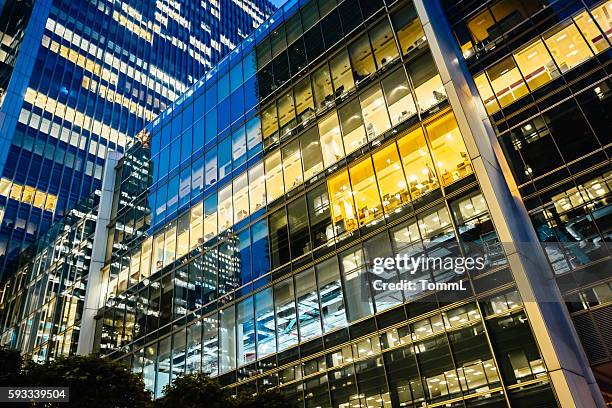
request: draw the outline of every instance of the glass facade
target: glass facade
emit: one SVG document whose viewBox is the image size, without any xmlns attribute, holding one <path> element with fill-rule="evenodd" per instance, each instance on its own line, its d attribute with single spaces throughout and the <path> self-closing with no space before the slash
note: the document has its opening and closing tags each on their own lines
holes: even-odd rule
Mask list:
<svg viewBox="0 0 612 408">
<path fill-rule="evenodd" d="M 0 15 L 1 59 L 3 66 L 0 82 L 0 108 L 2 112 L 0 162 L 0 269 L 16 272 L 17 264 L 4 266 L 25 247 L 100 185 L 102 167 L 108 150 L 123 151 L 140 129 L 155 117 L 216 63 L 270 14 L 275 8 L 266 0 L 259 0 L 245 5 L 227 0 L 198 4 L 188 1 L 167 2 L 161 1 L 129 2 L 46 0 L 34 2 L 3 2 Z M 180 148 L 190 149 L 185 141 Z"/>
<path fill-rule="evenodd" d="M 235 392 L 254 392 L 277 387 L 304 407 L 489 406 L 557 405 L 556 396 L 486 202 L 474 173 L 474 168 L 413 3 L 409 1 L 290 1 L 143 131 L 141 141 L 130 148 L 117 167 L 116 206 L 111 220 L 103 278 L 102 303 L 96 333 L 96 351 L 122 361 L 144 377 L 147 390 L 160 397 L 162 387 L 183 373 L 201 371 L 217 377 Z M 399 255 L 420 256 L 481 254 L 488 253 L 483 271 L 457 276 L 438 268 L 422 272 L 421 279 L 432 284 L 461 281 L 469 289 L 456 296 L 419 287 L 387 293 L 375 290 L 371 275 L 376 258 Z M 413 275 L 408 267 L 387 271 L 386 281 L 396 283 Z M 145 163 L 148 176 L 135 172 Z"/>
</svg>

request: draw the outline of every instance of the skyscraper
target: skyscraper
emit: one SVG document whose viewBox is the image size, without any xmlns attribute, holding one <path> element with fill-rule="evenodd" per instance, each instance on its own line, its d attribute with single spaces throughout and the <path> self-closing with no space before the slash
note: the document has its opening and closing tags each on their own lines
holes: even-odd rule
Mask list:
<svg viewBox="0 0 612 408">
<path fill-rule="evenodd" d="M 54 222 L 58 220 L 82 198 L 99 186 L 104 158 L 109 150 L 122 151 L 134 135 L 199 78 L 273 11 L 273 6 L 266 0 L 243 2 L 224 0 L 217 2 L 201 2 L 168 0 L 134 1 L 94 0 L 90 1 L 46 0 L 33 2 L 21 0 L 4 2 L 0 18 L 2 43 L 2 72 L 0 76 L 0 269 Z"/>
</svg>

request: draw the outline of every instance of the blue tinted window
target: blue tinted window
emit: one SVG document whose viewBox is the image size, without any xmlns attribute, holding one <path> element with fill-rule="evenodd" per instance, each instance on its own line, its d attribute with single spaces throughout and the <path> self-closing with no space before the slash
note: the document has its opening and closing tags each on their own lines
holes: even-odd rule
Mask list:
<svg viewBox="0 0 612 408">
<path fill-rule="evenodd" d="M 179 208 L 180 208 L 189 203 L 190 198 L 191 186 L 191 168 L 187 167 L 180 172 L 179 197 Z"/>
<path fill-rule="evenodd" d="M 255 108 L 258 103 L 258 97 L 257 78 L 253 77 L 246 81 L 243 88 L 244 92 L 244 101 L 246 109 L 244 110 L 249 110 Z"/>
<path fill-rule="evenodd" d="M 205 161 L 205 185 L 209 186 L 213 184 L 218 180 L 217 171 L 217 155 L 216 146 L 214 148 L 206 152 Z"/>
<path fill-rule="evenodd" d="M 207 111 L 211 109 L 216 106 L 217 102 L 217 87 L 215 82 L 213 85 L 206 89 L 206 109 Z"/>
<path fill-rule="evenodd" d="M 192 129 L 190 128 L 185 132 L 184 132 L 181 138 L 181 162 L 187 160 L 191 157 L 192 151 Z"/>
<path fill-rule="evenodd" d="M 196 152 L 204 146 L 205 131 L 204 130 L 204 119 L 200 119 L 194 124 L 193 131 L 193 152 Z"/>
<path fill-rule="evenodd" d="M 217 112 L 218 122 L 217 121 L 218 130 L 221 131 L 228 127 L 230 123 L 230 100 L 231 99 L 227 98 L 218 104 Z"/>
<path fill-rule="evenodd" d="M 247 228 L 238 235 L 238 246 L 240 254 L 240 284 L 243 285 L 247 283 L 252 281 L 253 278 L 251 274 L 251 243 L 249 231 Z"/>
<path fill-rule="evenodd" d="M 240 117 L 244 112 L 244 101 L 243 88 L 241 87 L 231 95 L 231 123 L 233 123 L 240 118 Z"/>
<path fill-rule="evenodd" d="M 207 144 L 211 142 L 216 138 L 217 134 L 217 111 L 218 110 L 214 109 L 209 112 L 206 115 L 205 143 Z"/>
<path fill-rule="evenodd" d="M 169 167 L 170 171 L 174 169 L 179 164 L 180 156 L 181 144 L 181 140 L 182 139 L 178 138 L 171 142 L 170 161 L 170 165 Z"/>
<path fill-rule="evenodd" d="M 193 114 L 194 109 L 193 108 L 193 103 L 189 102 L 183 111 L 182 118 L 183 129 L 191 125 L 192 124 L 194 119 Z"/>
<path fill-rule="evenodd" d="M 232 149 L 233 167 L 236 168 L 240 165 L 246 161 L 246 138 L 245 129 L 242 125 L 238 130 L 233 133 L 232 138 Z"/>
<path fill-rule="evenodd" d="M 192 170 L 191 183 L 191 197 L 193 198 L 199 194 L 203 190 L 204 180 L 204 158 L 200 157 L 195 161 L 193 162 L 191 172 Z"/>
<path fill-rule="evenodd" d="M 204 115 L 205 111 L 205 95 L 203 92 L 195 99 L 194 106 L 194 121 L 198 120 L 199 119 Z"/>
<path fill-rule="evenodd" d="M 217 85 L 218 87 L 218 101 L 221 101 L 226 98 L 229 94 L 230 90 L 229 77 L 229 73 L 227 73 L 221 77 Z"/>
<path fill-rule="evenodd" d="M 231 170 L 231 138 L 228 137 L 218 144 L 218 160 L 219 176 L 219 180 L 221 180 L 226 176 L 230 174 Z"/>
<path fill-rule="evenodd" d="M 170 144 L 171 136 L 171 129 L 170 124 L 167 124 L 163 126 L 161 134 L 161 147 L 162 149 Z"/>
<path fill-rule="evenodd" d="M 182 130 L 181 117 L 181 113 L 179 112 L 175 114 L 175 115 L 172 119 L 172 124 L 171 122 L 172 128 L 172 137 L 171 135 L 172 140 L 176 139 L 176 138 L 180 137 L 181 132 Z"/>
<path fill-rule="evenodd" d="M 254 224 L 251 228 L 252 244 L 252 252 L 258 255 L 253 258 L 253 264 L 252 269 L 253 275 L 253 279 L 255 279 L 266 274 L 270 270 L 269 255 L 269 246 L 268 231 L 266 222 L 266 218 Z"/>
<path fill-rule="evenodd" d="M 241 86 L 243 81 L 242 72 L 242 64 L 240 61 L 231 69 L 230 74 L 230 92 L 233 92 Z"/>
<path fill-rule="evenodd" d="M 247 122 L 246 126 L 247 140 L 247 148 L 249 151 L 254 150 L 258 146 L 260 146 L 261 142 L 261 121 L 259 116 L 255 116 Z"/>
<path fill-rule="evenodd" d="M 171 148 L 167 147 L 161 150 L 159 161 L 159 176 L 160 178 L 165 176 L 168 172 L 169 160 L 169 155 L 170 149 Z"/>
<path fill-rule="evenodd" d="M 167 214 L 169 215 L 173 213 L 173 212 L 177 210 L 178 198 L 179 183 L 179 179 L 178 175 L 172 178 L 168 183 Z"/>
<path fill-rule="evenodd" d="M 255 311 L 256 323 L 257 353 L 259 359 L 269 354 L 276 352 L 276 333 L 273 309 L 273 299 L 272 288 L 268 288 L 255 294 Z"/>
<path fill-rule="evenodd" d="M 252 51 L 252 52 L 245 56 L 243 62 L 243 76 L 245 80 L 248 79 L 254 75 L 255 75 L 257 67 L 256 56 L 255 51 Z"/>
</svg>

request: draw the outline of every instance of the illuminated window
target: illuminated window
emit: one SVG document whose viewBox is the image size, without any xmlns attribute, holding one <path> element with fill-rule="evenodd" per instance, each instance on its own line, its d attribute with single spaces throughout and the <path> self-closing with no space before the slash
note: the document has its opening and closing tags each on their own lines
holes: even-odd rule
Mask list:
<svg viewBox="0 0 612 408">
<path fill-rule="evenodd" d="M 357 222 L 356 213 L 353 201 L 352 194 L 347 171 L 343 170 L 342 172 L 328 179 L 328 188 L 331 201 L 332 218 L 337 234 L 338 235 L 346 231 L 351 231 L 357 228 Z"/>
<path fill-rule="evenodd" d="M 282 158 L 283 166 L 284 182 L 287 192 L 303 183 L 302 166 L 299 144 L 299 140 L 295 140 L 282 148 Z"/>
<path fill-rule="evenodd" d="M 266 187 L 267 195 L 267 202 L 270 203 L 284 194 L 283 174 L 282 172 L 281 153 L 279 149 L 266 157 L 265 162 Z"/>
<path fill-rule="evenodd" d="M 354 99 L 342 107 L 338 112 L 341 124 L 344 144 L 347 154 L 349 154 L 366 144 L 367 140 L 360 105 L 358 99 Z"/>
<path fill-rule="evenodd" d="M 57 197 L 52 195 L 48 194 L 45 203 L 45 210 L 50 211 L 54 211 L 57 203 Z"/>
<path fill-rule="evenodd" d="M 369 40 L 367 35 L 363 35 L 349 46 L 349 51 L 351 63 L 353 71 L 353 76 L 356 83 L 358 83 L 365 79 L 371 74 L 376 71 L 375 63 L 372 54 Z"/>
<path fill-rule="evenodd" d="M 538 40 L 519 51 L 514 54 L 516 63 L 521 71 L 530 89 L 533 90 L 549 82 L 559 75 L 558 71 L 553 61 L 541 40 Z"/>
<path fill-rule="evenodd" d="M 391 213 L 397 208 L 410 201 L 407 185 L 401 165 L 400 158 L 395 143 L 384 148 L 373 155 L 374 166 L 382 200 L 383 210 L 387 213 Z"/>
<path fill-rule="evenodd" d="M 431 54 L 428 53 L 420 57 L 408 66 L 408 70 L 411 77 L 419 107 L 421 112 L 426 111 L 437 104 L 446 99 L 446 93 L 440 77 L 438 73 Z"/>
<path fill-rule="evenodd" d="M 279 120 L 281 131 L 281 135 L 283 135 L 288 131 L 295 127 L 295 109 L 292 91 L 290 91 L 281 96 L 278 100 L 278 112 Z"/>
<path fill-rule="evenodd" d="M 219 190 L 218 197 L 218 219 L 219 231 L 221 232 L 229 228 L 233 225 L 232 190 L 232 186 L 233 185 L 229 184 L 223 188 Z"/>
<path fill-rule="evenodd" d="M 174 262 L 176 253 L 176 222 L 173 222 L 166 227 L 164 243 L 164 256 L 163 265 L 166 266 Z"/>
<path fill-rule="evenodd" d="M 426 41 L 424 33 L 413 4 L 412 2 L 408 2 L 408 4 L 396 12 L 391 16 L 392 22 L 399 40 L 402 52 L 404 55 L 414 50 L 422 43 Z"/>
<path fill-rule="evenodd" d="M 317 69 L 312 76 L 314 95 L 314 99 L 317 112 L 329 106 L 333 105 L 334 95 L 329 69 L 326 63 Z"/>
<path fill-rule="evenodd" d="M 597 53 L 610 47 L 606 40 L 606 36 L 608 39 L 612 38 L 612 0 L 609 0 L 591 9 L 592 18 L 588 13 L 584 12 L 575 17 L 575 22 L 584 34 L 587 40 Z M 598 30 L 593 19 L 594 19 L 604 33 L 605 35 Z"/>
<path fill-rule="evenodd" d="M 304 179 L 307 180 L 314 176 L 323 170 L 323 160 L 320 141 L 317 127 L 312 127 L 300 137 L 300 141 L 303 165 Z"/>
<path fill-rule="evenodd" d="M 32 187 L 28 186 L 24 186 L 24 189 L 21 201 L 29 204 L 33 203 L 34 197 L 36 190 Z"/>
<path fill-rule="evenodd" d="M 262 114 L 262 132 L 264 140 L 271 137 L 277 133 L 278 129 L 277 112 L 275 103 L 273 103 L 267 107 L 263 109 Z"/>
<path fill-rule="evenodd" d="M 142 249 L 140 270 L 141 272 L 141 279 L 148 278 L 151 274 L 151 262 L 152 246 L 153 238 L 149 237 L 143 242 Z"/>
<path fill-rule="evenodd" d="M 201 202 L 191 208 L 190 229 L 190 248 L 194 248 L 201 243 L 203 234 L 203 202 Z"/>
<path fill-rule="evenodd" d="M 249 214 L 249 200 L 248 181 L 247 174 L 248 173 L 244 172 L 233 180 L 233 201 L 234 219 L 236 223 L 246 218 Z"/>
<path fill-rule="evenodd" d="M 492 89 L 485 74 L 483 73 L 474 77 L 474 81 L 484 105 L 488 113 L 492 114 L 496 112 L 500 109 Z"/>
<path fill-rule="evenodd" d="M 381 89 L 379 85 L 375 85 L 367 90 L 360 96 L 360 100 L 366 129 L 367 139 L 371 141 L 380 135 L 384 134 L 391 127 L 385 101 Z"/>
<path fill-rule="evenodd" d="M 448 113 L 427 126 L 427 134 L 431 146 L 436 168 L 443 185 L 448 185 L 461 178 L 472 173 L 472 167 L 461 135 L 456 121 L 452 113 Z"/>
<path fill-rule="evenodd" d="M 163 231 L 154 236 L 153 243 L 152 252 L 153 250 L 153 256 L 154 268 L 152 272 L 160 271 L 163 267 L 164 251 L 163 245 L 164 243 L 164 235 Z"/>
<path fill-rule="evenodd" d="M 582 35 L 574 24 L 570 21 L 559 27 L 555 28 L 544 34 L 544 40 L 558 66 L 561 72 L 565 72 L 593 56 L 593 54 L 584 39 Z"/>
<path fill-rule="evenodd" d="M 314 117 L 315 114 L 314 109 L 314 105 L 310 79 L 309 77 L 306 77 L 298 83 L 294 88 L 296 108 L 298 120 L 299 124 L 305 122 Z"/>
<path fill-rule="evenodd" d="M 0 195 L 7 197 L 9 196 L 9 193 L 11 184 L 10 180 L 3 178 L 1 179 L 0 180 Z M 44 203 L 44 199 L 43 197 L 43 201 Z"/>
<path fill-rule="evenodd" d="M 397 141 L 398 146 L 402 162 L 408 183 L 408 188 L 412 199 L 418 198 L 422 195 L 439 187 L 430 153 L 421 127 L 419 127 Z"/>
<path fill-rule="evenodd" d="M 335 90 L 335 98 L 342 96 L 354 88 L 354 82 L 353 78 L 347 50 L 344 49 L 330 60 L 332 80 Z"/>
<path fill-rule="evenodd" d="M 266 192 L 264 170 L 264 166 L 263 162 L 260 162 L 248 170 L 249 184 L 250 212 L 253 213 L 265 206 L 266 200 Z"/>
<path fill-rule="evenodd" d="M 509 56 L 497 64 L 486 71 L 491 83 L 494 92 L 502 108 L 508 105 L 528 93 L 528 90 L 512 57 Z"/>
<path fill-rule="evenodd" d="M 333 112 L 320 120 L 318 124 L 324 163 L 325 167 L 329 167 L 345 156 L 338 120 L 335 112 Z"/>
<path fill-rule="evenodd" d="M 206 241 L 212 238 L 217 235 L 218 229 L 218 213 L 217 208 L 218 206 L 217 195 L 213 194 L 204 200 L 204 236 Z"/>
<path fill-rule="evenodd" d="M 383 19 L 380 23 L 375 26 L 369 33 L 375 56 L 378 67 L 382 67 L 392 61 L 396 59 L 399 55 L 394 37 L 392 33 L 390 25 L 387 19 Z"/>
<path fill-rule="evenodd" d="M 385 95 L 391 121 L 394 126 L 415 114 L 417 111 L 408 83 L 404 69 L 400 67 L 382 81 L 382 85 Z"/>
<path fill-rule="evenodd" d="M 15 200 L 21 200 L 21 198 L 23 190 L 23 186 L 13 183 L 11 187 L 10 193 L 9 197 Z"/>
<path fill-rule="evenodd" d="M 349 170 L 352 186 L 352 192 L 357 212 L 358 221 L 360 226 L 368 224 L 382 215 L 381 203 L 371 160 L 369 157 L 350 167 Z"/>
</svg>

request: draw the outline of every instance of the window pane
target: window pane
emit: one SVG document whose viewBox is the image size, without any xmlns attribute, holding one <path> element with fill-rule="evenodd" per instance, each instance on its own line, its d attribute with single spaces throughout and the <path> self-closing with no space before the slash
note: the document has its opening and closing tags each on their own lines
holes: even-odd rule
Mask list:
<svg viewBox="0 0 612 408">
<path fill-rule="evenodd" d="M 272 268 L 285 264 L 290 261 L 289 238 L 287 227 L 287 217 L 285 212 L 285 208 L 282 208 L 271 214 L 269 218 L 271 263 Z"/>
<path fill-rule="evenodd" d="M 283 174 L 282 171 L 281 154 L 280 150 L 276 150 L 275 152 L 268 156 L 265 160 L 266 188 L 267 192 L 267 202 L 270 203 L 284 194 Z"/>
<path fill-rule="evenodd" d="M 282 148 L 282 156 L 283 166 L 284 182 L 287 192 L 303 183 L 302 168 L 301 158 L 299 145 L 299 141 L 296 139 Z"/>
<path fill-rule="evenodd" d="M 427 146 L 422 129 L 420 127 L 399 139 L 398 140 L 398 145 L 401 158 L 408 183 L 410 194 L 413 199 L 419 198 L 421 195 L 426 193 L 439 187 L 431 155 Z"/>
<path fill-rule="evenodd" d="M 219 180 L 221 180 L 230 173 L 232 168 L 231 155 L 231 139 L 232 138 L 228 137 L 218 144 L 218 156 L 219 176 Z"/>
<path fill-rule="evenodd" d="M 223 188 L 219 190 L 219 199 L 218 218 L 219 232 L 223 231 L 227 229 L 233 225 L 232 190 L 232 186 L 233 185 L 229 184 Z"/>
<path fill-rule="evenodd" d="M 358 218 L 360 226 L 368 224 L 372 221 L 382 216 L 382 211 L 380 199 L 372 165 L 370 157 L 350 167 L 349 170 L 352 186 L 352 193 L 357 210 Z"/>
<path fill-rule="evenodd" d="M 165 266 L 170 264 L 170 263 L 174 262 L 175 258 L 176 244 L 176 222 L 172 222 L 171 224 L 167 226 L 165 235 L 164 246 L 164 261 L 163 265 Z"/>
<path fill-rule="evenodd" d="M 382 205 L 385 213 L 390 214 L 397 208 L 409 202 L 410 198 L 396 145 L 392 144 L 379 151 L 373 155 L 374 167 L 375 167 L 380 194 L 382 198 Z"/>
<path fill-rule="evenodd" d="M 306 77 L 296 85 L 294 89 L 296 105 L 297 114 L 299 123 L 303 123 L 314 117 L 314 105 L 311 86 L 310 77 Z"/>
<path fill-rule="evenodd" d="M 494 92 L 498 99 L 499 103 L 502 108 L 508 105 L 528 93 L 528 90 L 520 74 L 511 55 L 486 71 L 491 83 Z"/>
<path fill-rule="evenodd" d="M 278 346 L 278 352 L 282 351 L 298 343 L 298 330 L 294 292 L 293 279 L 290 278 L 274 286 L 274 297 L 276 321 Z"/>
<path fill-rule="evenodd" d="M 353 72 L 353 76 L 357 84 L 366 78 L 376 70 L 375 64 L 372 55 L 369 40 L 366 34 L 364 35 L 349 46 L 349 51 Z"/>
<path fill-rule="evenodd" d="M 367 90 L 360 96 L 360 100 L 364 118 L 368 140 L 372 140 L 378 136 L 384 134 L 391 126 L 384 98 L 381 89 L 379 85 L 375 85 Z"/>
<path fill-rule="evenodd" d="M 380 23 L 375 26 L 369 33 L 378 67 L 382 67 L 392 61 L 396 59 L 399 55 L 394 37 L 392 33 L 390 25 L 387 19 L 383 19 Z"/>
<path fill-rule="evenodd" d="M 550 31 L 544 34 L 544 39 L 560 70 L 564 72 L 578 65 L 587 59 L 591 58 L 593 54 L 583 37 L 573 22 L 569 21 L 561 26 Z"/>
<path fill-rule="evenodd" d="M 236 331 L 235 308 L 236 307 L 232 306 L 220 311 L 219 345 L 220 351 L 220 373 L 224 373 L 236 368 Z"/>
<path fill-rule="evenodd" d="M 248 216 L 249 212 L 249 197 L 248 184 L 247 173 L 245 172 L 233 180 L 233 200 L 234 218 L 236 223 L 239 222 Z"/>
<path fill-rule="evenodd" d="M 340 264 L 344 283 L 348 314 L 349 321 L 351 322 L 367 316 L 373 313 L 373 309 L 370 292 L 366 283 L 365 270 L 365 265 L 363 257 L 363 252 L 360 247 L 355 247 L 343 252 L 340 256 Z"/>
<path fill-rule="evenodd" d="M 238 367 L 247 363 L 255 360 L 256 356 L 255 347 L 256 346 L 255 339 L 254 310 L 253 297 L 249 297 L 239 302 L 237 308 L 237 320 L 238 360 L 237 365 Z"/>
<path fill-rule="evenodd" d="M 192 373 L 199 372 L 202 368 L 201 364 L 202 344 L 202 321 L 199 321 L 187 327 L 186 364 L 186 373 Z"/>
<path fill-rule="evenodd" d="M 355 87 L 347 50 L 343 49 L 342 51 L 332 58 L 330 62 L 331 66 L 331 72 L 333 83 L 335 90 L 335 97 L 337 98 L 343 96 Z"/>
<path fill-rule="evenodd" d="M 203 231 L 203 202 L 201 202 L 191 208 L 190 229 L 190 243 L 189 247 L 192 249 L 198 245 L 202 243 Z"/>
<path fill-rule="evenodd" d="M 254 117 L 248 122 L 246 126 L 247 138 L 247 149 L 250 150 L 252 149 L 260 143 L 262 139 L 261 125 L 261 121 L 259 117 Z"/>
<path fill-rule="evenodd" d="M 353 202 L 352 194 L 348 177 L 348 172 L 345 170 L 335 176 L 328 179 L 328 188 L 331 199 L 332 207 L 332 217 L 337 235 L 347 231 L 351 231 L 357 228 L 357 223 L 356 214 Z"/>
<path fill-rule="evenodd" d="M 205 165 L 205 181 L 207 187 L 217 182 L 217 157 L 215 149 L 206 152 Z"/>
<path fill-rule="evenodd" d="M 316 265 L 316 268 L 320 298 L 320 303 L 323 319 L 323 327 L 325 333 L 339 327 L 345 327 L 347 324 L 344 302 L 337 258 L 334 257 Z"/>
<path fill-rule="evenodd" d="M 490 84 L 485 74 L 483 73 L 474 77 L 475 84 L 477 88 L 484 105 L 488 113 L 492 114 L 496 112 L 500 109 Z"/>
<path fill-rule="evenodd" d="M 274 316 L 274 305 L 272 288 L 268 288 L 255 294 L 255 316 L 256 320 L 257 352 L 258 358 L 261 358 L 272 353 L 276 353 L 276 332 Z"/>
<path fill-rule="evenodd" d="M 300 138 L 301 151 L 303 163 L 304 175 L 304 179 L 307 180 L 314 176 L 323 170 L 323 160 L 317 127 L 313 127 L 303 134 Z"/>
<path fill-rule="evenodd" d="M 337 117 L 335 111 L 320 120 L 318 124 L 321 141 L 324 165 L 328 167 L 344 157 L 345 155 L 340 133 L 340 130 Z"/>
<path fill-rule="evenodd" d="M 448 185 L 459 179 L 464 177 L 472 173 L 472 168 L 463 139 L 453 114 L 449 113 L 427 126 L 428 139 L 431 144 L 437 170 L 443 185 Z"/>
<path fill-rule="evenodd" d="M 294 127 L 295 127 L 295 109 L 292 92 L 290 89 L 290 91 L 281 96 L 278 100 L 278 112 L 279 120 L 281 131 L 281 136 L 284 135 Z"/>
<path fill-rule="evenodd" d="M 299 323 L 300 340 L 303 341 L 313 337 L 320 336 L 322 333 L 320 314 L 314 269 L 311 268 L 295 276 L 296 293 L 298 309 Z"/>
<path fill-rule="evenodd" d="M 329 106 L 333 105 L 333 91 L 329 69 L 326 63 L 315 71 L 312 76 L 315 104 L 317 112 Z"/>
<path fill-rule="evenodd" d="M 325 184 L 322 184 L 310 191 L 307 195 L 307 201 L 309 218 L 313 243 L 315 248 L 333 239 L 334 235 L 333 227 L 331 221 L 330 208 L 328 194 Z"/>
<path fill-rule="evenodd" d="M 273 103 L 267 107 L 263 109 L 262 114 L 262 132 L 264 140 L 271 137 L 275 135 L 278 130 L 277 114 L 276 109 L 276 105 L 277 104 Z"/>
<path fill-rule="evenodd" d="M 446 93 L 440 77 L 438 73 L 431 54 L 428 53 L 420 57 L 408 66 L 409 73 L 412 79 L 413 85 L 415 89 L 415 93 L 421 112 L 425 111 L 442 101 L 446 99 Z"/>
<path fill-rule="evenodd" d="M 349 154 L 366 144 L 367 140 L 361 112 L 361 108 L 358 100 L 354 99 L 344 106 L 338 111 L 342 128 L 343 139 L 347 154 Z"/>
<path fill-rule="evenodd" d="M 219 366 L 219 347 L 218 318 L 216 314 L 203 319 L 202 352 L 202 372 L 214 376 L 218 374 Z"/>
<path fill-rule="evenodd" d="M 527 82 L 529 88 L 533 90 L 549 82 L 559 75 L 558 71 L 547 50 L 541 40 L 537 40 L 536 42 L 517 52 L 514 56 L 517 64 L 522 73 L 524 78 Z"/>
<path fill-rule="evenodd" d="M 291 253 L 294 258 L 302 255 L 313 249 L 312 248 L 308 228 L 308 216 L 305 199 L 302 197 L 289 204 L 287 208 L 290 237 Z"/>
<path fill-rule="evenodd" d="M 177 220 L 177 259 L 183 256 L 188 253 L 189 247 L 189 227 L 190 219 L 189 221 L 190 213 L 188 212 L 183 215 Z"/>
<path fill-rule="evenodd" d="M 574 17 L 574 19 L 579 28 L 585 36 L 592 49 L 597 53 L 610 47 L 605 37 L 612 38 L 612 16 L 610 13 L 610 2 L 607 1 L 592 9 L 591 13 L 593 18 L 585 11 Z M 607 35 L 603 35 L 597 26 L 595 20 L 603 32 Z"/>
<path fill-rule="evenodd" d="M 422 43 L 426 41 L 421 25 L 412 2 L 411 2 L 396 12 L 391 16 L 392 22 L 399 40 L 402 52 L 404 55 L 417 48 Z"/>
<path fill-rule="evenodd" d="M 204 236 L 206 241 L 212 238 L 216 235 L 218 230 L 217 225 L 218 225 L 217 218 L 217 195 L 216 193 L 205 199 L 204 204 Z"/>
<path fill-rule="evenodd" d="M 261 161 L 248 171 L 249 183 L 250 214 L 254 213 L 264 206 L 266 202 L 266 195 L 264 171 L 264 164 Z"/>
<path fill-rule="evenodd" d="M 246 143 L 246 133 L 244 127 L 240 127 L 237 131 L 232 134 L 232 159 L 234 163 L 234 168 L 241 164 L 245 161 L 247 148 Z"/>
<path fill-rule="evenodd" d="M 394 126 L 415 114 L 417 110 L 410 90 L 405 72 L 403 68 L 399 68 L 389 76 L 382 81 L 382 85 L 385 95 L 387 101 L 387 105 L 393 126 Z"/>
</svg>

